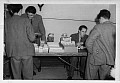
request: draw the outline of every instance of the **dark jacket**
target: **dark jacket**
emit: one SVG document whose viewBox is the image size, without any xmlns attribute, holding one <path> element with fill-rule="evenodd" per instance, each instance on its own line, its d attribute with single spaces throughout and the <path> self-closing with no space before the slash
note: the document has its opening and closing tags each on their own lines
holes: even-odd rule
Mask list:
<svg viewBox="0 0 120 83">
<path fill-rule="evenodd" d="M 14 15 L 14 16 L 7 20 L 6 19 L 4 31 L 5 41 L 5 46 L 6 52 L 9 57 L 14 56 L 27 56 L 25 55 L 31 56 L 35 55 L 35 51 L 34 46 L 32 43 L 35 39 L 35 35 L 32 27 L 29 20 L 25 18 L 21 18 L 20 16 L 16 15 Z"/>
<path fill-rule="evenodd" d="M 40 33 L 41 35 L 41 40 L 47 41 L 46 40 L 46 35 L 45 28 L 43 23 L 42 16 L 37 14 L 32 18 L 32 25 L 35 33 Z M 28 18 L 27 15 L 28 14 L 22 14 L 21 17 Z"/>
<path fill-rule="evenodd" d="M 89 55 L 90 59 L 90 63 L 94 65 L 100 65 L 104 64 L 113 65 L 115 64 L 115 36 L 116 28 L 111 22 L 107 21 L 108 22 L 105 22 L 101 24 L 96 25 L 91 32 L 87 40 L 86 41 L 86 46 L 88 50 L 89 53 L 91 53 L 90 57 Z"/>
<path fill-rule="evenodd" d="M 75 41 L 75 43 L 76 45 L 79 41 L 79 33 L 74 33 L 76 34 L 73 34 L 69 37 L 71 37 L 71 41 Z M 88 35 L 84 35 L 84 37 L 80 39 L 82 40 L 79 42 L 83 42 L 83 46 L 85 46 L 86 39 L 88 38 Z"/>
</svg>

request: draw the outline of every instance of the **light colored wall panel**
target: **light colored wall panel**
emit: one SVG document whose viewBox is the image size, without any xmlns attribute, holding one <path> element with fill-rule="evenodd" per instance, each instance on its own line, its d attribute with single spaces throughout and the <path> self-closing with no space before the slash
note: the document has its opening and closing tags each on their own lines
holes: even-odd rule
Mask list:
<svg viewBox="0 0 120 83">
<path fill-rule="evenodd" d="M 58 42 L 60 37 L 62 33 L 68 33 L 69 36 L 71 34 L 77 32 L 78 29 L 80 25 L 84 24 L 85 25 L 88 27 L 88 31 L 87 34 L 89 34 L 90 30 L 94 27 L 95 23 L 91 21 L 94 21 L 94 20 L 96 16 L 102 8 L 103 9 L 109 9 L 109 5 L 107 4 L 46 4 L 42 7 L 42 11 L 40 13 L 38 6 L 33 4 L 32 5 L 36 7 L 37 11 L 37 13 L 42 15 L 45 28 L 46 28 L 46 33 L 49 34 L 47 33 L 51 32 L 55 33 L 55 41 Z M 62 19 L 66 19 L 83 20 L 92 20 L 90 21 L 80 21 L 66 20 L 61 20 L 49 19 L 45 19 L 47 18 L 51 18 Z M 23 7 L 24 5 L 23 14 L 25 10 L 25 9 L 28 5 L 24 4 Z"/>
</svg>

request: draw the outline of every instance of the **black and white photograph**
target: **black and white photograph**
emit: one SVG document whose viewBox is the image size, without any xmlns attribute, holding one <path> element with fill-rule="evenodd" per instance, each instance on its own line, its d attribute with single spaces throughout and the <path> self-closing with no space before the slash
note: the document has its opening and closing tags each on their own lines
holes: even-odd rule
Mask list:
<svg viewBox="0 0 120 83">
<path fill-rule="evenodd" d="M 3 80 L 106 80 L 115 81 L 116 50 L 116 4 L 88 4 L 84 4 L 80 3 L 76 4 L 54 4 L 42 3 L 34 4 L 4 3 L 4 20 L 3 43 L 4 47 L 3 56 Z"/>
</svg>

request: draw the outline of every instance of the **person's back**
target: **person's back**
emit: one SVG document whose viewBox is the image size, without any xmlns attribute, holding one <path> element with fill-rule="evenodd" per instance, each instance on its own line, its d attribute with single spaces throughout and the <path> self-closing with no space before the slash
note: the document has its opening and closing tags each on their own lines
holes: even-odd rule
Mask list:
<svg viewBox="0 0 120 83">
<path fill-rule="evenodd" d="M 9 4 L 11 5 L 10 10 L 12 11 L 13 15 L 12 17 L 5 21 L 4 35 L 5 41 L 5 47 L 7 56 L 9 56 L 11 60 L 10 60 L 12 72 L 13 74 L 13 78 L 16 79 L 33 79 L 33 63 L 32 56 L 36 55 L 35 54 L 35 49 L 33 44 L 32 43 L 35 39 L 35 35 L 32 27 L 30 22 L 27 18 L 23 18 L 18 15 L 19 14 L 21 9 L 23 8 L 21 4 Z M 21 77 L 21 73 L 22 75 L 24 77 Z"/>
<path fill-rule="evenodd" d="M 100 36 L 99 41 L 100 39 L 99 44 L 100 48 L 101 47 L 107 58 L 107 62 L 106 60 L 107 64 L 114 65 L 115 55 L 115 29 L 116 29 L 112 22 L 108 21 L 106 22 L 105 22 L 102 24 L 97 25 L 97 31 L 99 32 Z"/>
<path fill-rule="evenodd" d="M 34 47 L 32 43 L 30 42 L 34 41 L 34 37 L 29 40 L 27 34 L 27 28 L 29 28 L 30 24 L 28 19 L 22 18 L 20 16 L 16 15 L 14 16 L 10 19 L 7 21 L 7 27 L 9 27 L 5 29 L 7 29 L 7 33 L 6 37 L 8 38 L 6 38 L 10 43 L 11 41 L 12 47 L 11 51 L 12 50 L 15 52 L 13 54 L 16 56 L 24 56 L 25 54 L 29 54 L 33 55 L 34 53 L 34 48 L 33 50 Z"/>
<path fill-rule="evenodd" d="M 115 64 L 115 41 L 116 27 L 112 24 L 114 23 L 110 22 L 110 18 L 111 14 L 109 10 L 103 9 L 102 9 L 97 16 L 97 19 L 99 19 L 99 23 L 101 23 L 96 25 L 95 26 L 90 33 L 90 34 L 87 40 L 86 41 L 86 46 L 88 50 L 89 54 L 88 56 L 86 70 L 86 74 L 85 79 L 99 79 L 104 80 L 107 75 L 109 75 L 110 70 Z M 100 76 L 95 76 L 98 74 Z"/>
</svg>

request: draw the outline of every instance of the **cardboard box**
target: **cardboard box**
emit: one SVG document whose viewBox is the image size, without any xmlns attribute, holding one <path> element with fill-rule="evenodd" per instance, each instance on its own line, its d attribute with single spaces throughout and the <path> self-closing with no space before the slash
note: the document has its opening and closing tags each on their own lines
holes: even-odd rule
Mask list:
<svg viewBox="0 0 120 83">
<path fill-rule="evenodd" d="M 63 54 L 64 50 L 60 47 L 59 48 L 57 47 L 58 48 L 52 47 L 49 49 L 49 53 L 61 53 L 62 52 Z"/>
<path fill-rule="evenodd" d="M 64 47 L 64 52 L 69 52 L 74 53 L 78 53 L 78 51 L 77 47 Z"/>
</svg>

